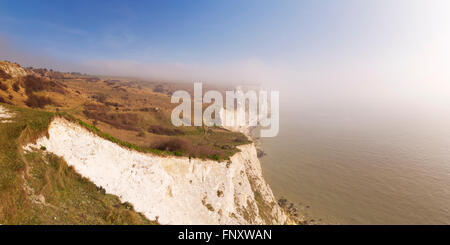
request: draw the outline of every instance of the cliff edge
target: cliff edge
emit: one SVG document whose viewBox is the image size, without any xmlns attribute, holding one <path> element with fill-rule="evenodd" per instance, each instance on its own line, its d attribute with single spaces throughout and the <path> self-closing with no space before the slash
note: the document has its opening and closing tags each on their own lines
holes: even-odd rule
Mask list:
<svg viewBox="0 0 450 245">
<path fill-rule="evenodd" d="M 240 151 L 232 156 L 229 161 L 217 162 L 217 161 L 183 157 L 166 157 L 129 150 L 96 135 L 78 124 L 62 118 L 55 118 L 51 123 L 48 130 L 48 135 L 37 139 L 35 144 L 30 144 L 24 147 L 26 151 L 44 147 L 48 151 L 64 158 L 69 166 L 71 166 L 79 173 L 104 189 L 108 193 L 116 195 L 123 201 L 133 204 L 135 210 L 142 213 L 150 220 L 156 220 L 162 224 L 283 224 L 290 223 L 289 219 L 278 205 L 272 191 L 263 178 L 260 164 L 254 144 L 239 146 Z"/>
</svg>

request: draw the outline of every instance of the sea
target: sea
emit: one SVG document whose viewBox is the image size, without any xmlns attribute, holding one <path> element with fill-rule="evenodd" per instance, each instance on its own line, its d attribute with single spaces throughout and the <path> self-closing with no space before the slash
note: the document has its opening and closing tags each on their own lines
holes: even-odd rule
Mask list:
<svg viewBox="0 0 450 245">
<path fill-rule="evenodd" d="M 289 101 L 280 105 L 280 130 L 277 137 L 261 139 L 263 149 L 267 155 L 261 158 L 263 173 L 277 198 L 284 197 L 297 206 L 307 219 L 319 224 L 450 224 L 450 102 L 445 98 L 428 97 L 397 99 L 368 99 L 364 96 L 345 100 L 345 97 L 311 102 L 307 100 Z"/>
</svg>

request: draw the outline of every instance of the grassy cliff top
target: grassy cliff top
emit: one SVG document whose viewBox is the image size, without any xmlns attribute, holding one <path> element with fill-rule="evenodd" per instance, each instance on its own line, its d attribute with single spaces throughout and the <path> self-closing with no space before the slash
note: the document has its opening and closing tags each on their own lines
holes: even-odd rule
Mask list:
<svg viewBox="0 0 450 245">
<path fill-rule="evenodd" d="M 24 152 L 23 145 L 45 134 L 48 126 L 55 113 L 4 105 L 0 105 L 14 115 L 12 118 L 0 123 L 0 169 L 0 224 L 157 224 L 157 222 L 146 219 L 142 214 L 135 212 L 129 203 L 122 203 L 117 196 L 106 194 L 104 190 L 80 175 L 61 158 L 48 152 L 43 148 L 33 152 Z"/>
<path fill-rule="evenodd" d="M 170 103 L 171 94 L 178 89 L 184 89 L 189 91 L 189 84 L 174 84 L 158 82 L 141 81 L 136 79 L 99 77 L 76 73 L 64 73 L 45 69 L 23 68 L 16 64 L 6 62 L 2 62 L 0 68 L 0 102 L 38 110 L 68 114 L 86 123 L 91 129 L 101 131 L 108 138 L 113 138 L 119 142 L 125 142 L 133 148 L 148 151 L 153 148 L 157 152 L 171 152 L 177 155 L 218 160 L 227 159 L 234 154 L 239 151 L 236 146 L 250 143 L 244 135 L 218 127 L 174 127 L 171 122 L 170 117 L 172 109 L 178 105 Z"/>
</svg>

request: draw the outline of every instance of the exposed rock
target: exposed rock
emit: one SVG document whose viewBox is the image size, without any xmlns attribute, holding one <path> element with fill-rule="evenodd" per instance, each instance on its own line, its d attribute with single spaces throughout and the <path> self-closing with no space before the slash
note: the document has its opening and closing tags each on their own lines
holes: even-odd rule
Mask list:
<svg viewBox="0 0 450 245">
<path fill-rule="evenodd" d="M 27 73 L 20 65 L 13 63 L 2 61 L 0 61 L 0 69 L 1 69 L 7 74 L 14 78 L 16 78 L 23 77 L 27 75 Z"/>
<path fill-rule="evenodd" d="M 109 193 L 119 196 L 122 202 L 128 202 L 132 204 L 137 212 L 142 212 L 148 219 L 157 220 L 162 224 L 279 224 L 290 223 L 290 220 L 278 205 L 271 190 L 262 177 L 261 167 L 253 144 L 239 146 L 240 152 L 231 157 L 230 162 L 220 162 L 182 157 L 166 157 L 146 154 L 123 148 L 98 136 L 77 124 L 57 117 L 50 125 L 48 132 L 49 137 L 43 137 L 37 140 L 36 144 L 25 146 L 26 151 L 45 146 L 48 151 L 63 157 L 67 163 L 83 176 L 89 179 Z"/>
<path fill-rule="evenodd" d="M 257 148 L 257 154 L 258 158 L 262 158 L 263 156 L 267 155 L 261 148 Z"/>
<path fill-rule="evenodd" d="M 10 112 L 5 108 L 2 106 L 0 106 L 0 123 L 4 123 L 11 122 L 11 120 L 10 120 L 14 115 L 14 114 Z"/>
</svg>

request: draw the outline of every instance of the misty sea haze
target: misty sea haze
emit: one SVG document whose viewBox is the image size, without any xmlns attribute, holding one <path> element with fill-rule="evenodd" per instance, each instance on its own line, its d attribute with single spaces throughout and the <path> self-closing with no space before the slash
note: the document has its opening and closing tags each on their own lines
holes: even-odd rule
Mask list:
<svg viewBox="0 0 450 245">
<path fill-rule="evenodd" d="M 392 100 L 381 98 L 375 103 L 362 97 L 346 99 L 330 99 L 321 103 L 317 101 L 327 100 L 323 97 L 313 102 L 285 103 L 280 112 L 280 134 L 274 138 L 262 138 L 262 145 L 267 155 L 261 159 L 264 175 L 277 197 L 285 197 L 290 201 L 300 206 L 300 210 L 310 218 L 320 223 L 343 224 L 450 224 L 450 119 L 449 106 L 437 97 L 426 100 L 414 98 L 402 100 Z"/>
</svg>

